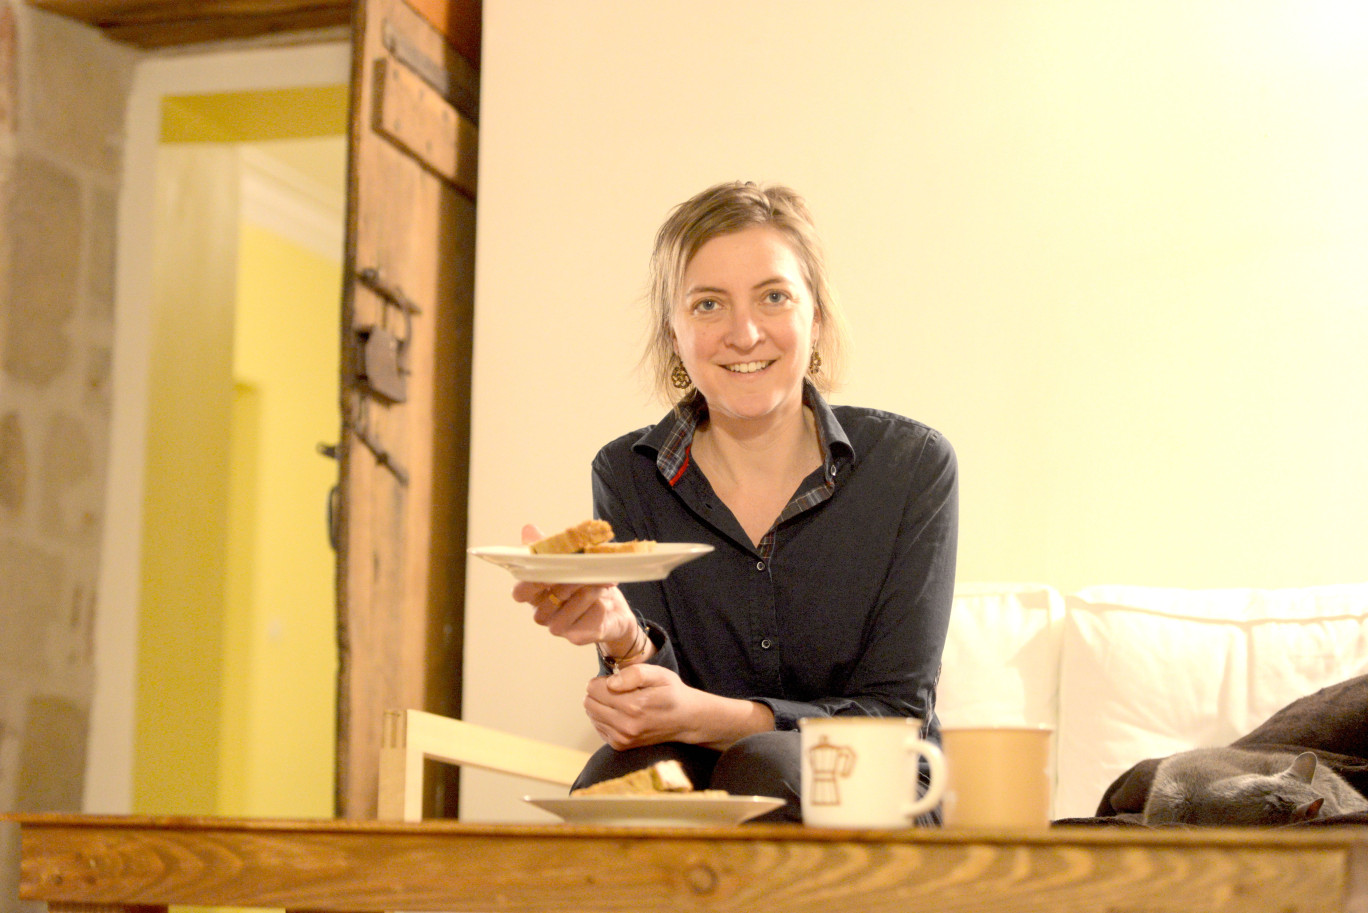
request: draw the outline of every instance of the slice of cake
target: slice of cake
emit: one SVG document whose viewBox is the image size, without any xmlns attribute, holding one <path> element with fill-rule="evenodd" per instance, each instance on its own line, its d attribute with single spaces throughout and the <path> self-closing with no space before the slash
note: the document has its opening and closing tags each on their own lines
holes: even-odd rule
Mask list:
<svg viewBox="0 0 1368 913">
<path fill-rule="evenodd" d="M 556 534 L 546 537 L 531 544 L 530 551 L 535 554 L 572 554 L 584 551 L 587 547 L 609 541 L 613 536 L 612 526 L 605 521 L 595 519 L 586 521 Z"/>
<path fill-rule="evenodd" d="M 688 793 L 693 791 L 693 786 L 678 760 L 665 760 L 628 774 L 572 791 L 571 795 L 645 795 L 667 793 Z"/>
</svg>

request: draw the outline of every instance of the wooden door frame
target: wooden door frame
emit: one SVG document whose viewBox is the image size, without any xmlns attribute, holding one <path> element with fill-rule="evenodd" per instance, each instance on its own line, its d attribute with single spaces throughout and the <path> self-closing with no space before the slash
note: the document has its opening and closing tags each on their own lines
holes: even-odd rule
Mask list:
<svg viewBox="0 0 1368 913">
<path fill-rule="evenodd" d="M 95 679 L 86 762 L 83 809 L 88 812 L 126 813 L 131 810 L 142 534 L 152 281 L 153 209 L 156 155 L 160 137 L 162 100 L 169 96 L 346 84 L 351 71 L 351 41 L 345 40 L 317 44 L 208 53 L 141 61 L 136 67 L 125 122 L 124 160 L 118 201 L 111 416 L 97 609 L 94 625 Z"/>
<path fill-rule="evenodd" d="M 339 620 L 337 814 L 354 818 L 375 817 L 383 716 L 394 709 L 420 709 L 455 717 L 460 714 L 470 403 L 473 322 L 478 74 L 452 34 L 462 24 L 478 33 L 478 7 L 467 0 L 364 0 L 356 5 L 344 288 L 342 309 L 339 470 L 335 520 Z M 444 770 L 424 785 L 429 814 L 454 816 L 458 782 Z"/>
</svg>

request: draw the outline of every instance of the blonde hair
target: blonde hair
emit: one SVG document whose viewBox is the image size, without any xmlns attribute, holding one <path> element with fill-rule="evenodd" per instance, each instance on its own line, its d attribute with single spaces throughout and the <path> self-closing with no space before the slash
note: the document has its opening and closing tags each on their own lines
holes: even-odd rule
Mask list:
<svg viewBox="0 0 1368 913">
<path fill-rule="evenodd" d="M 787 239 L 799 261 L 804 278 L 813 295 L 815 312 L 821 328 L 815 348 L 821 359 L 821 372 L 809 376 L 821 393 L 830 393 L 840 375 L 846 342 L 843 318 L 828 283 L 823 250 L 805 201 L 794 191 L 782 185 L 759 186 L 751 182 L 730 182 L 712 186 L 674 208 L 657 233 L 651 261 L 649 297 L 653 326 L 643 361 L 655 391 L 667 402 L 676 401 L 681 393 L 672 386 L 670 376 L 675 363 L 673 335 L 670 324 L 685 269 L 698 250 L 711 239 L 757 225 L 775 228 Z"/>
</svg>

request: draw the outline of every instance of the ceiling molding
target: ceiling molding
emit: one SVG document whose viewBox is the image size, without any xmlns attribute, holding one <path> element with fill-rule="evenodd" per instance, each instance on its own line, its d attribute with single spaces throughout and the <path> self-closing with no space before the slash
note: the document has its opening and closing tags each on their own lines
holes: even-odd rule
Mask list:
<svg viewBox="0 0 1368 913">
<path fill-rule="evenodd" d="M 241 170 L 240 202 L 242 217 L 245 221 L 269 230 L 331 261 L 341 264 L 344 244 L 345 188 L 328 186 L 288 165 L 254 145 L 244 144 L 238 147 Z"/>
</svg>

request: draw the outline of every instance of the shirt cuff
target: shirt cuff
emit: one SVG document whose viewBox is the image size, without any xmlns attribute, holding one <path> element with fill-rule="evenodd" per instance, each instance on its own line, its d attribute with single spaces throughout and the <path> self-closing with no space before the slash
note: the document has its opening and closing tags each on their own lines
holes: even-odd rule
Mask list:
<svg viewBox="0 0 1368 913">
<path fill-rule="evenodd" d="M 774 717 L 776 730 L 785 731 L 798 729 L 798 720 L 805 717 L 826 717 L 831 715 L 827 710 L 816 704 L 771 698 L 752 697 L 747 699 L 763 705 L 770 709 Z"/>
</svg>

